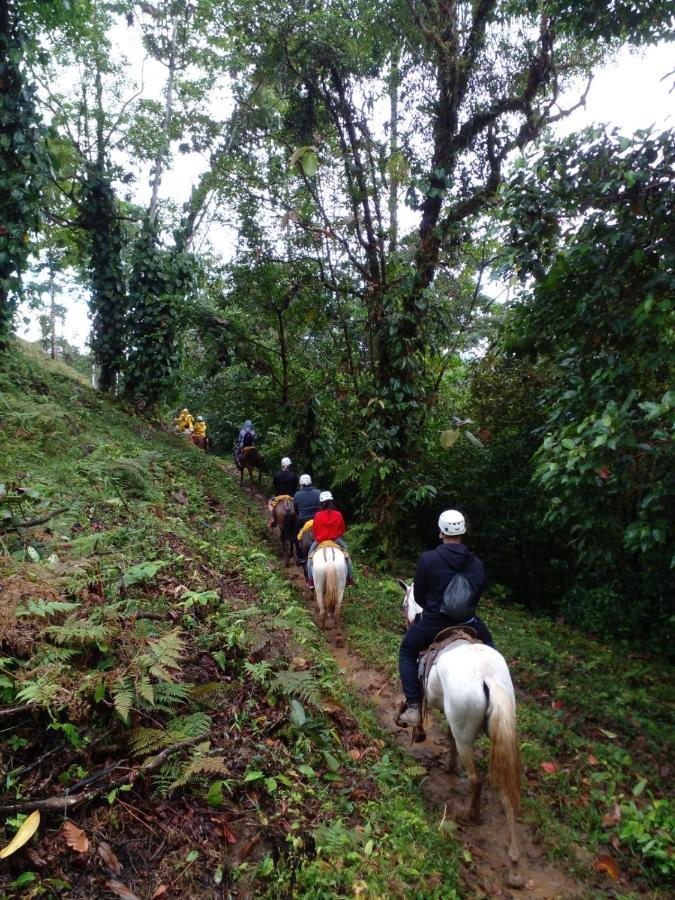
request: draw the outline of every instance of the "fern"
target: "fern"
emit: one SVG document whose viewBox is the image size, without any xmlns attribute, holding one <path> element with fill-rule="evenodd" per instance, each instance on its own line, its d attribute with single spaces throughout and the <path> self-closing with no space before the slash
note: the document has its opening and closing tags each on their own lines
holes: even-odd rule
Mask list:
<svg viewBox="0 0 675 900">
<path fill-rule="evenodd" d="M 154 685 L 155 703 L 155 707 L 161 711 L 171 713 L 174 707 L 189 700 L 191 696 L 193 685 L 188 683 L 164 682 L 160 682 Z"/>
<path fill-rule="evenodd" d="M 200 737 L 209 733 L 212 725 L 212 720 L 207 714 L 200 712 L 196 712 L 188 715 L 176 717 L 171 720 L 169 724 L 169 729 L 172 736 L 178 740 L 190 737 Z"/>
<path fill-rule="evenodd" d="M 407 776 L 412 779 L 418 779 L 426 776 L 428 773 L 427 769 L 423 766 L 417 764 L 413 764 L 406 767 L 404 771 Z"/>
<path fill-rule="evenodd" d="M 97 624 L 88 619 L 79 620 L 70 616 L 62 625 L 55 625 L 45 629 L 45 633 L 50 634 L 59 645 L 76 643 L 82 646 L 94 644 L 104 644 L 108 642 L 112 632 L 110 627 L 103 624 Z"/>
<path fill-rule="evenodd" d="M 156 753 L 174 743 L 175 739 L 174 735 L 170 732 L 165 731 L 161 729 L 143 727 L 134 730 L 130 738 L 132 753 L 136 756 L 145 756 Z"/>
<path fill-rule="evenodd" d="M 152 478 L 142 459 L 127 458 L 121 457 L 108 465 L 108 477 L 117 490 L 129 498 L 144 500 L 152 498 L 153 492 Z"/>
<path fill-rule="evenodd" d="M 320 708 L 322 700 L 321 686 L 310 671 L 302 671 L 283 670 L 276 673 L 271 685 L 272 690 L 279 691 L 288 697 L 296 697 L 302 700 L 306 704 L 315 708 Z"/>
<path fill-rule="evenodd" d="M 36 616 L 40 618 L 45 618 L 63 612 L 69 612 L 81 606 L 81 603 L 55 600 L 45 600 L 42 598 L 34 599 L 30 598 L 26 603 L 25 607 L 20 606 L 15 609 L 15 617 Z"/>
<path fill-rule="evenodd" d="M 174 629 L 159 638 L 148 641 L 148 653 L 140 657 L 139 662 L 150 674 L 162 681 L 172 681 L 174 676 L 167 670 L 180 668 L 180 663 L 183 647 L 179 629 Z"/>
<path fill-rule="evenodd" d="M 58 684 L 53 679 L 53 674 L 42 676 L 35 680 L 23 682 L 22 688 L 17 692 L 16 699 L 20 702 L 43 707 L 48 708 L 52 699 L 58 694 L 60 689 Z"/>
<path fill-rule="evenodd" d="M 211 655 L 221 669 L 221 670 L 226 671 L 228 667 L 228 658 L 224 651 L 216 650 L 218 651 L 212 651 Z"/>
<path fill-rule="evenodd" d="M 112 693 L 113 703 L 116 710 L 125 724 L 128 724 L 129 714 L 133 705 L 136 696 L 136 692 L 133 683 L 130 678 L 126 677 L 112 685 Z"/>
<path fill-rule="evenodd" d="M 186 785 L 197 776 L 202 775 L 223 775 L 228 774 L 228 770 L 224 757 L 213 757 L 204 755 L 210 744 L 206 743 L 197 747 L 197 750 L 180 774 L 169 787 L 169 792 Z"/>
<path fill-rule="evenodd" d="M 269 661 L 265 660 L 258 662 L 252 663 L 247 660 L 244 663 L 244 668 L 247 674 L 250 675 L 254 682 L 263 686 L 269 682 L 272 672 L 272 665 Z"/>
<path fill-rule="evenodd" d="M 151 706 L 155 706 L 155 693 L 154 686 L 147 675 L 142 675 L 137 685 L 137 695 Z"/>
<path fill-rule="evenodd" d="M 43 665 L 52 666 L 60 665 L 69 662 L 72 658 L 77 656 L 81 651 L 73 648 L 55 646 L 48 644 L 43 644 L 34 655 L 31 661 L 31 665 L 38 667 Z"/>
</svg>

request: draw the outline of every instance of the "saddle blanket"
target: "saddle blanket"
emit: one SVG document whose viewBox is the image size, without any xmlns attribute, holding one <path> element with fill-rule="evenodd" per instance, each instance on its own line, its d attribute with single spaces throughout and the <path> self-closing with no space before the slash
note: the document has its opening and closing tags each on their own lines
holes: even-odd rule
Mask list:
<svg viewBox="0 0 675 900">
<path fill-rule="evenodd" d="M 283 501 L 288 501 L 293 502 L 293 497 L 289 495 L 279 495 L 274 497 L 274 498 L 270 500 L 270 508 L 272 509 L 279 503 Z"/>
<path fill-rule="evenodd" d="M 316 552 L 321 549 L 329 548 L 333 548 L 337 549 L 347 558 L 349 555 L 348 551 L 347 551 L 337 543 L 331 540 L 327 540 L 322 542 L 317 546 L 313 552 L 309 554 L 309 558 L 312 559 Z"/>
<path fill-rule="evenodd" d="M 310 519 L 304 524 L 300 530 L 297 535 L 297 541 L 301 541 L 304 534 L 308 531 L 313 528 L 313 519 Z"/>
<path fill-rule="evenodd" d="M 459 625 L 446 628 L 439 632 L 432 643 L 424 653 L 420 655 L 418 675 L 423 694 L 422 715 L 426 718 L 427 710 L 427 687 L 430 672 L 440 653 L 453 643 L 460 641 L 479 644 L 483 643 L 477 637 L 475 629 L 467 625 Z"/>
</svg>

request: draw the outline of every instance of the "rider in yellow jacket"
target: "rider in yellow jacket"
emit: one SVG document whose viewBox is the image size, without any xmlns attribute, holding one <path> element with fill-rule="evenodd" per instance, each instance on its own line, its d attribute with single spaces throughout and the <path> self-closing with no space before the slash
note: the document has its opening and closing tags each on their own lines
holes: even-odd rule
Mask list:
<svg viewBox="0 0 675 900">
<path fill-rule="evenodd" d="M 187 408 L 183 408 L 180 413 L 176 421 L 176 426 L 181 433 L 187 429 L 194 430 L 194 421 L 193 417 L 189 412 Z"/>
<path fill-rule="evenodd" d="M 202 416 L 198 416 L 194 426 L 193 437 L 205 437 L 207 428 L 205 420 Z"/>
</svg>

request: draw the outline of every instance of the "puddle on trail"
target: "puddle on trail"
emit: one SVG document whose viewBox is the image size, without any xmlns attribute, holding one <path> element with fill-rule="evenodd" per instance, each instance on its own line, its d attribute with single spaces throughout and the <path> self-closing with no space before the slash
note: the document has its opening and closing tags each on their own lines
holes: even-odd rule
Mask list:
<svg viewBox="0 0 675 900">
<path fill-rule="evenodd" d="M 420 780 L 420 788 L 440 826 L 442 821 L 455 823 L 457 837 L 463 844 L 469 861 L 463 874 L 465 897 L 533 898 L 537 900 L 580 900 L 589 895 L 589 889 L 547 862 L 534 831 L 521 821 L 518 832 L 521 852 L 520 869 L 526 881 L 524 889 L 515 890 L 506 886 L 507 823 L 501 806 L 486 780 L 481 801 L 481 822 L 477 824 L 459 823 L 456 816 L 467 806 L 468 782 L 464 774 L 456 775 L 447 772 L 448 747 L 447 730 L 435 713 L 429 717 L 426 742 L 411 745 L 409 733 L 395 726 L 393 719 L 401 697 L 397 680 L 349 651 L 334 630 L 326 632 L 330 649 L 348 682 L 364 701 L 370 702 L 380 727 L 390 733 L 415 764 L 426 767 L 428 774 Z M 309 591 L 303 589 L 304 577 L 301 569 L 293 564 L 283 570 L 300 592 L 306 605 L 316 609 Z M 260 503 L 262 515 L 267 516 L 266 498 L 259 490 L 245 488 L 246 492 Z"/>
</svg>

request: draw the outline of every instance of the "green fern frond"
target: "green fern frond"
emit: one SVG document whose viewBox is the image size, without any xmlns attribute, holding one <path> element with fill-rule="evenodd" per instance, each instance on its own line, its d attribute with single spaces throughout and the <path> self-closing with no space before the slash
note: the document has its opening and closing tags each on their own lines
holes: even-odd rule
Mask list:
<svg viewBox="0 0 675 900">
<path fill-rule="evenodd" d="M 137 689 L 137 693 L 140 698 L 145 701 L 151 706 L 155 706 L 155 695 L 154 686 L 147 675 L 142 675 L 138 682 Z"/>
<path fill-rule="evenodd" d="M 272 665 L 268 660 L 264 660 L 254 663 L 252 663 L 247 660 L 244 663 L 244 670 L 253 680 L 256 683 L 264 686 L 269 682 L 272 672 Z"/>
<path fill-rule="evenodd" d="M 116 710 L 125 724 L 128 724 L 129 716 L 132 706 L 136 697 L 136 692 L 133 683 L 130 678 L 126 677 L 112 685 L 112 693 L 113 703 Z"/>
<path fill-rule="evenodd" d="M 197 712 L 188 715 L 176 717 L 171 720 L 169 724 L 169 730 L 174 739 L 178 740 L 190 737 L 196 737 L 205 736 L 210 732 L 212 725 L 212 719 L 206 714 L 202 712 Z"/>
<path fill-rule="evenodd" d="M 143 655 L 139 660 L 140 664 L 147 668 L 149 672 L 162 681 L 172 681 L 172 676 L 167 670 L 172 669 L 179 669 L 183 652 L 183 644 L 180 629 L 174 629 L 156 639 L 148 639 L 148 653 Z"/>
<path fill-rule="evenodd" d="M 228 770 L 224 757 L 215 757 L 205 756 L 200 753 L 196 753 L 191 759 L 180 774 L 170 786 L 169 790 L 172 791 L 187 784 L 198 776 L 205 775 L 223 775 L 228 774 Z"/>
<path fill-rule="evenodd" d="M 272 690 L 278 691 L 289 697 L 296 697 L 308 705 L 316 708 L 320 707 L 322 699 L 321 686 L 311 672 L 283 670 L 276 673 L 271 684 Z"/>
<path fill-rule="evenodd" d="M 155 753 L 174 743 L 175 739 L 171 733 L 162 729 L 148 728 L 136 728 L 132 733 L 130 738 L 130 742 L 133 755 L 138 756 L 147 756 Z"/>
<path fill-rule="evenodd" d="M 82 646 L 107 643 L 113 633 L 111 627 L 101 624 L 97 624 L 88 619 L 81 620 L 71 617 L 62 624 L 64 625 L 54 626 L 45 629 L 45 633 L 51 635 L 57 644 L 78 644 Z"/>
<path fill-rule="evenodd" d="M 79 602 L 71 602 L 56 600 L 51 600 L 47 601 L 42 598 L 32 599 L 27 600 L 25 606 L 20 606 L 15 609 L 15 617 L 22 617 L 35 616 L 41 618 L 46 618 L 55 614 L 65 612 L 69 612 L 81 606 Z"/>
<path fill-rule="evenodd" d="M 228 666 L 228 657 L 223 651 L 217 650 L 210 653 L 218 665 L 222 669 L 220 670 L 226 671 Z"/>
<path fill-rule="evenodd" d="M 81 651 L 77 649 L 66 647 L 60 647 L 47 644 L 43 644 L 37 651 L 32 658 L 31 662 L 36 668 L 44 665 L 53 666 L 59 665 L 67 663 L 74 657 L 78 655 Z"/>
<path fill-rule="evenodd" d="M 193 685 L 188 683 L 163 681 L 154 685 L 155 703 L 155 708 L 161 711 L 170 713 L 174 711 L 174 707 L 188 701 L 191 697 Z"/>
<path fill-rule="evenodd" d="M 418 779 L 423 777 L 427 775 L 428 773 L 427 769 L 423 766 L 414 764 L 406 767 L 404 771 L 407 776 L 412 779 Z"/>
<path fill-rule="evenodd" d="M 60 690 L 59 685 L 53 679 L 53 674 L 42 676 L 35 680 L 23 682 L 21 689 L 17 692 L 16 699 L 20 702 L 47 708 L 50 706 L 50 702 Z"/>
</svg>

